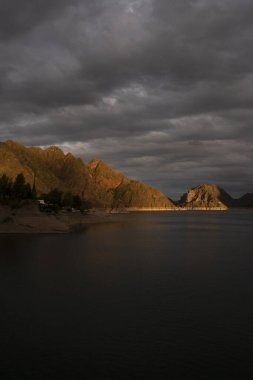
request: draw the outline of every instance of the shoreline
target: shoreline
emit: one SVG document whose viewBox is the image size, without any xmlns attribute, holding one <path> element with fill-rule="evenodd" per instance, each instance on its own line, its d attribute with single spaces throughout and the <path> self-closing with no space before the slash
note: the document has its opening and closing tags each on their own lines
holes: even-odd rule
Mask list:
<svg viewBox="0 0 253 380">
<path fill-rule="evenodd" d="M 73 213 L 69 212 L 61 212 L 48 214 L 39 210 L 36 204 L 30 204 L 14 210 L 7 206 L 0 205 L 0 234 L 48 234 L 52 233 L 54 234 L 71 233 L 76 231 L 80 231 L 90 226 L 95 224 L 115 222 L 117 221 L 117 214 L 111 214 L 105 211 L 97 211 L 85 214 L 78 212 Z"/>
<path fill-rule="evenodd" d="M 126 211 L 129 212 L 171 212 L 190 211 L 225 211 L 229 210 L 229 208 L 215 207 L 194 207 L 196 208 L 185 207 L 165 208 L 150 208 L 146 207 L 142 208 L 137 208 L 131 207 L 133 208 L 126 208 Z"/>
<path fill-rule="evenodd" d="M 113 223 L 121 221 L 123 215 L 138 212 L 169 212 L 214 211 L 228 211 L 232 209 L 218 208 L 197 208 L 193 209 L 187 208 L 182 208 L 178 207 L 173 209 L 157 208 L 137 208 L 115 209 L 92 209 L 87 214 L 83 214 L 80 212 L 71 212 L 61 211 L 49 214 L 45 212 L 40 211 L 37 204 L 31 203 L 16 209 L 12 209 L 8 206 L 4 205 L 0 205 L 0 234 L 46 234 L 71 233 L 81 231 L 94 224 Z"/>
</svg>

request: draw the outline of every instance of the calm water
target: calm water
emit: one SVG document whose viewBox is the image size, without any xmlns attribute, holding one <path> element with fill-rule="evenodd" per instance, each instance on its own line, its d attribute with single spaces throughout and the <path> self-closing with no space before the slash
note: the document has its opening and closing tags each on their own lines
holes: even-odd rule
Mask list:
<svg viewBox="0 0 253 380">
<path fill-rule="evenodd" d="M 82 233 L 67 235 L 27 236 L 0 236 L 0 379 L 9 379 L 196 379 L 253 379 L 252 349 L 253 345 L 253 212 L 195 212 L 140 214 L 123 215 L 119 223 L 92 226 Z"/>
</svg>

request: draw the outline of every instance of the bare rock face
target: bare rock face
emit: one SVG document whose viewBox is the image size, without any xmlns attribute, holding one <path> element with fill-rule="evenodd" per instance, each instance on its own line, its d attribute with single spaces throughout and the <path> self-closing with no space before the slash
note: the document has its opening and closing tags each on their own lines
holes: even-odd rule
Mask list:
<svg viewBox="0 0 253 380">
<path fill-rule="evenodd" d="M 113 206 L 116 208 L 126 207 L 127 208 L 138 208 L 141 203 L 141 208 L 150 209 L 171 209 L 175 208 L 174 204 L 166 197 L 165 197 L 163 193 L 156 189 L 149 187 L 142 182 L 130 180 L 124 182 L 114 190 L 114 201 Z"/>
<path fill-rule="evenodd" d="M 191 189 L 185 194 L 181 198 L 179 202 L 179 206 L 191 209 L 226 209 L 234 205 L 234 201 L 232 197 L 221 188 L 219 186 L 212 184 L 203 184 Z"/>
<path fill-rule="evenodd" d="M 158 190 L 150 187 L 139 181 L 133 181 L 129 179 L 121 173 L 111 168 L 101 160 L 93 160 L 87 165 L 79 158 L 74 157 L 70 152 L 66 154 L 57 147 L 50 147 L 46 149 L 42 149 L 37 147 L 27 147 L 12 141 L 7 141 L 0 144 L 0 175 L 5 174 L 13 179 L 22 172 L 27 180 L 32 186 L 35 178 L 36 189 L 38 193 L 46 193 L 55 188 L 65 192 L 70 191 L 75 194 L 79 195 L 84 199 L 89 201 L 93 207 L 110 208 L 139 208 L 162 209 L 175 209 L 174 204 L 162 193 Z"/>
</svg>

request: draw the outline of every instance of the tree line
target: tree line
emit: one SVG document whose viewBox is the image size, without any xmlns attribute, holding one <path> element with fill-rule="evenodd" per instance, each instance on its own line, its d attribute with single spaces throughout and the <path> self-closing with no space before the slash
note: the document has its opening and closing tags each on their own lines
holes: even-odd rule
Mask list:
<svg viewBox="0 0 253 380">
<path fill-rule="evenodd" d="M 25 179 L 23 173 L 19 173 L 16 177 L 14 181 L 5 174 L 0 177 L 0 201 L 8 203 L 10 201 L 34 200 L 38 199 L 36 188 L 34 182 L 33 188 Z M 55 188 L 47 193 L 40 195 L 39 198 L 44 200 L 48 205 L 53 205 L 56 211 L 61 208 L 64 207 L 74 208 L 79 210 L 84 211 L 90 208 L 91 206 L 88 201 L 82 199 L 78 194 L 74 194 L 70 192 L 63 192 Z"/>
<path fill-rule="evenodd" d="M 63 207 L 68 208 L 73 208 L 82 211 L 86 211 L 91 208 L 91 203 L 86 200 L 82 199 L 78 194 L 74 194 L 70 192 L 63 192 L 55 188 L 56 189 L 52 189 L 49 193 L 40 195 L 42 196 L 39 197 L 44 200 L 47 204 L 52 205 L 53 205 L 55 210 L 59 209 Z"/>
<path fill-rule="evenodd" d="M 21 173 L 17 175 L 15 180 L 13 181 L 5 174 L 3 174 L 0 178 L 0 200 L 16 199 L 36 199 L 36 192 L 35 187 L 32 188 L 30 184 L 25 181 L 24 175 Z"/>
</svg>

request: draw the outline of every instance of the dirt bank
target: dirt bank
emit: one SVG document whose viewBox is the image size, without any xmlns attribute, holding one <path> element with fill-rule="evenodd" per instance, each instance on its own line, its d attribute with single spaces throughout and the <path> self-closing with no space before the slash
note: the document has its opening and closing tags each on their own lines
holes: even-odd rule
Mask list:
<svg viewBox="0 0 253 380">
<path fill-rule="evenodd" d="M 0 205 L 0 233 L 66 233 L 82 229 L 89 225 L 96 223 L 112 222 L 116 221 L 117 215 L 111 215 L 110 213 L 103 211 L 95 211 L 91 213 L 83 215 L 81 212 L 73 212 L 60 211 L 57 213 L 51 213 L 41 212 L 36 204 L 29 204 L 20 208 L 12 209 L 7 206 Z"/>
</svg>

